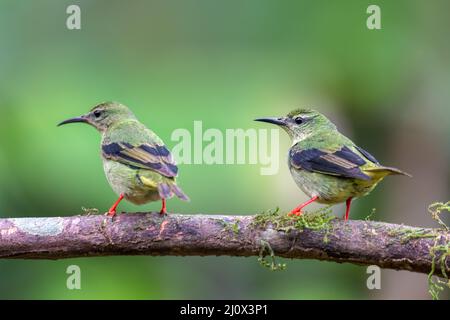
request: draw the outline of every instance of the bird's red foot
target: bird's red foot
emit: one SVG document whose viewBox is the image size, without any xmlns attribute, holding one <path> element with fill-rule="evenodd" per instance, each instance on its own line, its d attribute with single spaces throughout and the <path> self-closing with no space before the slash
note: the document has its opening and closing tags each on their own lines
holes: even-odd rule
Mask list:
<svg viewBox="0 0 450 320">
<path fill-rule="evenodd" d="M 110 217 L 114 217 L 116 214 L 116 209 L 117 207 L 124 197 L 121 193 L 118 199 L 112 206 L 108 211 L 106 214 L 106 215 Z"/>
<path fill-rule="evenodd" d="M 162 199 L 162 206 L 160 212 L 161 215 L 163 215 L 167 214 L 166 205 L 166 200 L 164 199 Z"/>
<path fill-rule="evenodd" d="M 114 211 L 110 209 L 111 210 L 107 210 L 109 211 L 104 215 L 111 217 L 114 217 L 116 215 L 116 211 L 114 209 Z"/>
<path fill-rule="evenodd" d="M 351 205 L 352 197 L 351 197 L 346 200 L 346 210 L 344 218 L 344 219 L 346 222 L 349 218 L 350 207 Z"/>
<path fill-rule="evenodd" d="M 297 215 L 295 216 L 300 216 L 302 214 L 301 210 L 297 210 L 297 208 L 293 209 L 290 213 L 289 211 L 288 216 Z"/>
<path fill-rule="evenodd" d="M 301 210 L 308 205 L 313 202 L 317 200 L 318 198 L 318 196 L 315 196 L 313 197 L 307 201 L 301 204 L 297 207 L 292 210 L 288 215 L 290 216 L 294 215 L 299 216 L 302 214 Z"/>
</svg>

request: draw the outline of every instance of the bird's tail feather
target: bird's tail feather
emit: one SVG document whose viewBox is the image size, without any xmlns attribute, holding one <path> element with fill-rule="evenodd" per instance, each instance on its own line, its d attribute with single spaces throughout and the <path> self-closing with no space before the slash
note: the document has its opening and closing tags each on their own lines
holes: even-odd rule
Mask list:
<svg viewBox="0 0 450 320">
<path fill-rule="evenodd" d="M 387 175 L 404 175 L 410 177 L 412 177 L 412 175 L 408 173 L 403 171 L 396 168 L 390 167 L 386 167 L 382 166 L 380 167 L 370 168 L 363 170 L 367 172 L 381 173 Z"/>
<path fill-rule="evenodd" d="M 175 195 L 180 199 L 186 201 L 190 201 L 189 197 L 181 190 L 181 188 L 176 185 L 177 184 L 164 182 L 159 184 L 158 185 L 158 191 L 160 195 L 161 198 L 167 199 L 173 197 L 173 195 Z"/>
<path fill-rule="evenodd" d="M 190 201 L 189 197 L 182 191 L 182 189 L 175 184 L 174 184 L 172 185 L 171 186 L 172 190 L 177 197 L 182 200 L 186 201 Z"/>
</svg>

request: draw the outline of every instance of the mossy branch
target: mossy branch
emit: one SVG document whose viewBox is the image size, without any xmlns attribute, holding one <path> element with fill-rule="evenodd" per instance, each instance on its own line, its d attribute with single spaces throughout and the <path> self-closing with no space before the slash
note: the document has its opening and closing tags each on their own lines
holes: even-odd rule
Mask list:
<svg viewBox="0 0 450 320">
<path fill-rule="evenodd" d="M 0 258 L 41 259 L 54 259 L 116 255 L 153 255 L 200 256 L 217 255 L 240 256 L 260 256 L 261 252 L 267 251 L 261 244 L 266 244 L 270 247 L 271 255 L 288 258 L 313 259 L 368 265 L 377 265 L 383 268 L 428 273 L 432 270 L 435 275 L 444 276 L 450 273 L 449 261 L 442 250 L 436 250 L 432 248 L 447 248 L 450 241 L 450 231 L 443 229 L 420 228 L 372 221 L 343 221 L 332 217 L 326 211 L 316 213 L 306 214 L 299 217 L 291 217 L 275 212 L 245 216 L 203 215 L 199 214 L 193 215 L 170 214 L 163 217 L 156 213 L 134 213 L 120 214 L 113 220 L 100 215 L 88 214 L 68 217 L 0 219 Z"/>
</svg>

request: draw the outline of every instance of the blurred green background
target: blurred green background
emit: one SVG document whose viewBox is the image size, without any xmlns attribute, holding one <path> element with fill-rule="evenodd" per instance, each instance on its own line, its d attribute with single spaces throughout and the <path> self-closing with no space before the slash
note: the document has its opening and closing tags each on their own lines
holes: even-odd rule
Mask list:
<svg viewBox="0 0 450 320">
<path fill-rule="evenodd" d="M 79 214 L 82 206 L 107 210 L 116 197 L 106 182 L 99 155 L 99 134 L 89 127 L 80 124 L 57 129 L 56 124 L 61 120 L 84 113 L 97 103 L 114 99 L 130 106 L 140 120 L 157 132 L 170 148 L 175 144 L 169 137 L 176 127 L 192 130 L 193 120 L 203 120 L 203 128 L 269 128 L 251 121 L 256 117 L 281 115 L 297 107 L 313 107 L 328 115 L 354 141 L 374 154 L 384 164 L 398 167 L 413 174 L 414 178 L 389 177 L 371 195 L 355 202 L 352 214 L 353 219 L 363 219 L 376 207 L 374 219 L 413 225 L 436 226 L 425 210 L 430 202 L 449 200 L 450 116 L 450 39 L 448 35 L 450 1 L 275 1 L 271 0 L 223 1 L 200 0 L 120 1 L 0 1 L 0 217 L 51 216 Z M 262 299 L 353 299 L 428 298 L 426 275 L 382 270 L 382 290 L 366 289 L 366 268 L 347 264 L 287 259 L 287 271 L 271 272 L 259 265 L 256 258 L 202 257 L 104 257 L 55 261 L 0 261 L 0 298 L 39 299 L 105 298 L 146 299 L 233 298 Z M 251 214 L 279 206 L 286 211 L 306 199 L 289 176 L 285 158 L 290 143 L 284 132 L 280 132 L 280 172 L 275 176 L 260 176 L 258 165 L 181 165 L 179 183 L 193 201 L 186 203 L 176 200 L 168 201 L 169 211 L 187 213 Z M 67 290 L 65 269 L 73 263 L 81 267 L 82 290 Z M 66 9 L 71 3 L 81 6 L 81 30 L 66 30 Z M 368 4 L 381 6 L 382 30 L 367 30 Z M 123 203 L 119 209 L 130 211 L 159 209 L 159 202 L 140 207 Z M 343 206 L 335 206 L 336 215 L 343 215 Z"/>
</svg>

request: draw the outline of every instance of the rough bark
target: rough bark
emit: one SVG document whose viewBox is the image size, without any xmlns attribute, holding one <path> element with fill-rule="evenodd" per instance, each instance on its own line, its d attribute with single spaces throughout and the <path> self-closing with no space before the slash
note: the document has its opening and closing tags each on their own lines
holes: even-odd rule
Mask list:
<svg viewBox="0 0 450 320">
<path fill-rule="evenodd" d="M 352 221 L 332 220 L 327 229 L 315 230 L 306 228 L 287 231 L 277 231 L 272 224 L 258 225 L 254 220 L 256 216 L 192 215 L 170 214 L 162 218 L 158 213 L 128 213 L 119 215 L 113 220 L 100 215 L 85 215 L 68 217 L 0 219 L 0 258 L 41 259 L 53 259 L 118 255 L 153 255 L 199 256 L 216 255 L 241 256 L 258 256 L 262 247 L 261 240 L 268 242 L 277 256 L 289 258 L 314 259 L 338 262 L 347 262 L 364 265 L 377 265 L 383 268 L 429 273 L 432 265 L 430 250 L 433 246 L 450 243 L 450 234 L 447 230 L 418 228 L 372 221 Z M 441 264 L 436 262 L 436 273 L 441 273 Z M 449 261 L 444 264 L 448 275 L 450 273 Z"/>
</svg>

